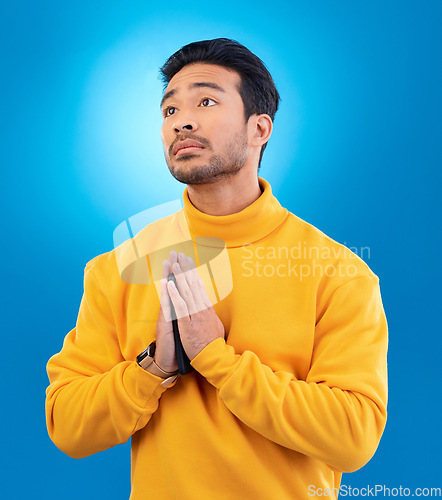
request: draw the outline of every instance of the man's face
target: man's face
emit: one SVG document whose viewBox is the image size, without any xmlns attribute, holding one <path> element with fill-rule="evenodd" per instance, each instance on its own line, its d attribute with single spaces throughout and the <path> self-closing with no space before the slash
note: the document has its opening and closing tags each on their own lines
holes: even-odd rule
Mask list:
<svg viewBox="0 0 442 500">
<path fill-rule="evenodd" d="M 161 106 L 163 117 L 161 135 L 167 164 L 171 173 L 178 181 L 188 184 L 208 184 L 236 174 L 245 164 L 248 153 L 248 142 L 247 125 L 245 121 L 243 101 L 239 93 L 240 77 L 238 73 L 216 65 L 197 63 L 183 67 L 171 80 L 167 86 Z"/>
</svg>

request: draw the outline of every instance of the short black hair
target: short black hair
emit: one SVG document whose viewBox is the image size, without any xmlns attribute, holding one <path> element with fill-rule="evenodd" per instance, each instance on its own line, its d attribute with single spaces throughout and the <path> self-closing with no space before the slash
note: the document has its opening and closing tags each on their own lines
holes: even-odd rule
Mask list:
<svg viewBox="0 0 442 500">
<path fill-rule="evenodd" d="M 241 79 L 239 90 L 244 106 L 245 117 L 246 123 L 252 114 L 268 114 L 273 121 L 279 106 L 280 97 L 272 77 L 262 60 L 237 41 L 225 38 L 218 38 L 210 40 L 197 41 L 184 46 L 172 55 L 160 69 L 161 77 L 166 87 L 170 81 L 184 66 L 195 63 L 204 63 L 218 65 L 236 71 Z M 267 144 L 263 144 L 261 150 L 259 162 L 260 167 L 263 152 Z"/>
</svg>

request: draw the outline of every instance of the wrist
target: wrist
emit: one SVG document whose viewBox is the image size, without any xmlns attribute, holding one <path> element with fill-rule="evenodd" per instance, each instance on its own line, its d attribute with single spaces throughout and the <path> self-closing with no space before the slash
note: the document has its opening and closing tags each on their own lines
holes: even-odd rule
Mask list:
<svg viewBox="0 0 442 500">
<path fill-rule="evenodd" d="M 178 371 L 170 372 L 164 370 L 155 362 L 154 357 L 156 343 L 152 342 L 144 351 L 137 356 L 136 360 L 139 366 L 150 373 L 156 376 L 164 379 L 161 385 L 166 386 L 170 385 L 179 377 Z"/>
<path fill-rule="evenodd" d="M 154 374 L 162 378 L 166 378 L 177 374 L 177 370 L 171 372 L 169 371 L 164 370 L 155 360 L 155 358 L 153 358 L 151 363 L 148 364 L 147 371 L 149 371 Z M 141 363 L 140 366 L 142 366 Z"/>
</svg>

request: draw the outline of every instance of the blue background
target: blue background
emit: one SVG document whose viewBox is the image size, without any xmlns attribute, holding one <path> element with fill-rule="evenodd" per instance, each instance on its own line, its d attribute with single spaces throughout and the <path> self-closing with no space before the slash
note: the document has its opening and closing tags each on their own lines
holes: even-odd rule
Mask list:
<svg viewBox="0 0 442 500">
<path fill-rule="evenodd" d="M 378 451 L 369 464 L 357 473 L 344 475 L 344 483 L 356 487 L 379 484 L 394 487 L 441 487 L 440 376 L 441 342 L 439 286 L 441 280 L 440 251 L 441 87 L 441 1 L 280 1 L 239 1 L 171 3 L 159 8 L 146 1 L 26 1 L 3 2 L 0 13 L 1 95 L 2 313 L 2 448 L 1 485 L 3 498 L 124 499 L 130 495 L 129 443 L 78 461 L 60 453 L 47 436 L 44 415 L 44 392 L 48 383 L 45 368 L 48 357 L 60 350 L 64 336 L 74 326 L 82 292 L 83 268 L 89 259 L 112 248 L 113 229 L 126 218 L 154 205 L 181 198 L 183 186 L 171 178 L 164 160 L 159 133 L 161 118 L 159 108 L 162 86 L 157 77 L 159 67 L 177 48 L 192 41 L 223 36 L 239 40 L 264 60 L 274 77 L 282 98 L 273 134 L 259 174 L 269 180 L 278 199 L 288 209 L 348 246 L 371 248 L 366 261 L 379 278 L 390 330 L 389 370 L 390 384 L 389 420 Z"/>
</svg>

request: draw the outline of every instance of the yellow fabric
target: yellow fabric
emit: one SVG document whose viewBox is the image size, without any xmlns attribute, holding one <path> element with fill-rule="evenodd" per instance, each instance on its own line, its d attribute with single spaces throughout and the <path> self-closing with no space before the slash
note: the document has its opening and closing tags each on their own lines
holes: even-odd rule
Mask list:
<svg viewBox="0 0 442 500">
<path fill-rule="evenodd" d="M 263 193 L 254 203 L 238 214 L 218 217 L 205 215 L 192 206 L 184 190 L 184 210 L 159 222 L 160 234 L 192 234 L 196 259 L 205 251 L 198 237 L 216 237 L 226 244 L 233 288 L 228 295 L 215 303 L 214 308 L 224 325 L 228 338 L 212 341 L 192 362 L 196 372 L 179 378 L 171 387 L 162 388 L 161 379 L 139 368 L 134 358 L 154 339 L 160 301 L 155 283 L 159 259 L 147 259 L 151 284 L 132 284 L 121 280 L 115 250 L 97 257 L 86 265 L 83 296 L 76 326 L 66 337 L 61 352 L 50 358 L 47 368 L 50 381 L 46 402 L 47 425 L 50 437 L 61 450 L 73 457 L 84 457 L 132 439 L 132 500 L 146 499 L 219 500 L 223 499 L 287 500 L 312 498 L 312 488 L 339 488 L 342 472 L 351 472 L 363 466 L 374 454 L 385 426 L 387 395 L 387 327 L 377 277 L 359 257 L 280 206 L 267 181 L 259 179 Z M 146 229 L 138 236 L 145 239 Z"/>
</svg>

